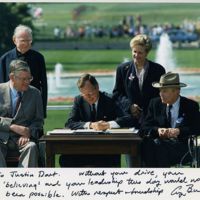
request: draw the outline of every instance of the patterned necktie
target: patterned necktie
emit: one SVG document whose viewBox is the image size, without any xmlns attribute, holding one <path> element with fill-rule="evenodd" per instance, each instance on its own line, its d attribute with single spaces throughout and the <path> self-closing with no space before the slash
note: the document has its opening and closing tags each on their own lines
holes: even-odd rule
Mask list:
<svg viewBox="0 0 200 200">
<path fill-rule="evenodd" d="M 16 103 L 14 114 L 15 115 L 18 109 L 22 99 L 22 94 L 19 90 L 17 93 L 18 97 Z"/>
<path fill-rule="evenodd" d="M 171 127 L 171 110 L 173 106 L 171 105 L 169 105 L 168 108 L 168 118 L 167 116 L 169 127 Z"/>
<path fill-rule="evenodd" d="M 95 104 L 92 104 L 91 113 L 91 119 L 94 123 L 96 120 L 96 109 Z"/>
</svg>

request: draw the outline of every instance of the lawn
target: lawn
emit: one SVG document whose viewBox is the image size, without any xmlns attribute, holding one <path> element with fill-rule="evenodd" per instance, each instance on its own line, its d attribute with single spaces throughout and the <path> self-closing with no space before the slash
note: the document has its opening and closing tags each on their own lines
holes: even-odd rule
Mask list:
<svg viewBox="0 0 200 200">
<path fill-rule="evenodd" d="M 54 67 L 57 62 L 63 64 L 64 70 L 65 72 L 76 71 L 74 72 L 85 71 L 108 70 L 115 70 L 117 65 L 122 62 L 126 58 L 131 59 L 131 52 L 127 46 L 127 50 L 57 50 L 53 51 L 47 50 L 43 50 L 40 52 L 44 55 L 46 62 L 48 72 L 54 70 Z M 182 68 L 200 68 L 200 62 L 199 49 L 174 49 L 174 59 L 175 57 L 177 67 Z M 149 55 L 149 59 L 155 60 L 155 50 L 152 50 Z"/>
<path fill-rule="evenodd" d="M 200 3 L 138 3 L 119 3 L 28 3 L 34 7 L 41 7 L 43 10 L 43 15 L 41 19 L 34 21 L 35 26 L 38 28 L 39 32 L 36 37 L 53 38 L 53 30 L 55 26 L 59 26 L 64 30 L 66 26 L 71 25 L 77 26 L 85 24 L 90 24 L 93 26 L 110 26 L 119 24 L 122 20 L 124 16 L 133 16 L 136 24 L 136 19 L 138 15 L 142 15 L 142 23 L 146 25 L 151 26 L 157 24 L 165 24 L 169 23 L 174 25 L 178 25 L 182 24 L 184 19 L 192 20 L 197 21 L 199 17 Z M 75 20 L 73 16 L 74 11 L 80 9 L 82 6 L 82 10 Z"/>
</svg>

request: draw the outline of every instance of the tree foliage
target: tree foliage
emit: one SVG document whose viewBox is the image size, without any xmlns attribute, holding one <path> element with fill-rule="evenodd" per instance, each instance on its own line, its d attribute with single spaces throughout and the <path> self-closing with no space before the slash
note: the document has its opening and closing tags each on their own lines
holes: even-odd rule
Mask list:
<svg viewBox="0 0 200 200">
<path fill-rule="evenodd" d="M 33 28 L 32 22 L 32 18 L 29 9 L 28 4 L 22 3 L 0 3 L 0 53 L 1 55 L 14 46 L 12 39 L 13 33 L 14 30 L 17 25 L 22 24 L 26 25 L 32 28 Z"/>
</svg>

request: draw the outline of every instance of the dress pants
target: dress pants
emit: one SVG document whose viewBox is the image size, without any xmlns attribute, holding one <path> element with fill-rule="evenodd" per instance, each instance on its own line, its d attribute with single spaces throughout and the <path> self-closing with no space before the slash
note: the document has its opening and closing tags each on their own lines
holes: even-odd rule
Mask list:
<svg viewBox="0 0 200 200">
<path fill-rule="evenodd" d="M 181 160 L 183 157 L 188 151 L 187 141 L 180 141 L 176 139 L 167 139 L 155 138 L 157 139 L 149 138 L 144 138 L 141 145 L 142 162 L 144 163 L 144 167 L 153 167 L 157 168 L 162 167 L 170 167 L 181 162 Z"/>
<path fill-rule="evenodd" d="M 19 158 L 18 167 L 38 167 L 38 148 L 36 144 L 36 143 L 31 141 L 24 145 L 19 147 L 15 141 L 11 137 L 6 144 L 2 141 L 0 139 L 0 167 L 7 167 L 5 159 L 6 156 L 8 151 L 10 150 L 19 152 Z"/>
</svg>

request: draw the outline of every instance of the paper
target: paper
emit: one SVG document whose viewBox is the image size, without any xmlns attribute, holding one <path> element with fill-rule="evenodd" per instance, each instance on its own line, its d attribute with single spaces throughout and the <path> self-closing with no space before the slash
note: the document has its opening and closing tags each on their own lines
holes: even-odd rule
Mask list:
<svg viewBox="0 0 200 200">
<path fill-rule="evenodd" d="M 59 135 L 63 134 L 61 135 L 70 134 L 96 134 L 105 133 L 102 131 L 98 131 L 91 129 L 79 129 L 75 130 L 67 129 L 55 129 L 51 131 L 49 131 L 48 130 L 47 135 Z"/>
<path fill-rule="evenodd" d="M 57 135 L 62 134 L 72 134 L 76 131 L 68 129 L 67 129 L 55 129 L 51 131 L 49 131 L 48 130 L 47 135 L 56 135 L 59 134 Z"/>
<path fill-rule="evenodd" d="M 134 134 L 138 133 L 138 129 L 136 129 L 133 127 L 134 128 L 124 129 L 112 129 L 106 130 L 106 133 L 115 134 L 126 134 L 124 133 L 129 134 Z"/>
<path fill-rule="evenodd" d="M 65 134 L 63 135 L 68 134 L 121 134 L 125 133 L 129 134 L 133 133 L 134 134 L 138 133 L 138 129 L 136 129 L 133 127 L 134 128 L 124 129 L 111 129 L 104 131 L 97 130 L 99 131 L 97 131 L 93 129 L 79 129 L 75 130 L 67 129 L 55 129 L 51 131 L 49 131 L 48 130 L 47 135 L 56 135 Z"/>
<path fill-rule="evenodd" d="M 75 130 L 75 133 L 80 134 L 97 134 L 104 133 L 104 131 L 99 130 L 97 131 L 93 129 L 79 129 Z"/>
<path fill-rule="evenodd" d="M 146 199 L 151 200 L 164 200 L 168 199 L 173 200 L 195 200 L 200 198 L 200 169 L 179 169 L 165 168 L 161 169 L 147 168 L 134 168 L 130 169 L 122 168 L 65 168 L 60 169 L 58 168 L 53 169 L 53 168 L 8 168 L 6 169 L 0 168 L 0 199 L 3 200 L 52 200 L 121 200 L 142 200 Z"/>
</svg>

